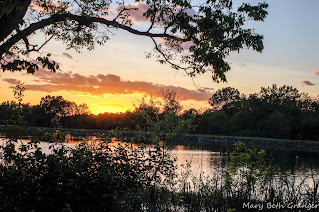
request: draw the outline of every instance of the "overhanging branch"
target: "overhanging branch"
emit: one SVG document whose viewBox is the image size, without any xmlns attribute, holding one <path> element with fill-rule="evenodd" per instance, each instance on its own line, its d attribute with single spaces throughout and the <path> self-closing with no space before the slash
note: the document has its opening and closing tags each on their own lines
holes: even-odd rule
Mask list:
<svg viewBox="0 0 319 212">
<path fill-rule="evenodd" d="M 14 45 L 19 41 L 24 38 L 25 38 L 34 32 L 49 25 L 63 21 L 72 20 L 76 21 L 83 25 L 87 26 L 93 23 L 98 23 L 103 24 L 109 27 L 112 27 L 122 29 L 136 35 L 145 36 L 153 38 L 158 37 L 165 38 L 169 38 L 185 42 L 190 40 L 188 37 L 187 39 L 164 33 L 151 33 L 148 31 L 140 31 L 119 23 L 114 20 L 112 21 L 103 18 L 93 17 L 86 17 L 78 15 L 72 14 L 56 14 L 48 18 L 32 24 L 23 30 L 14 35 L 0 46 L 0 57 L 2 58 L 4 53 L 10 49 Z"/>
<path fill-rule="evenodd" d="M 171 61 L 169 57 L 168 59 L 168 57 L 159 47 L 157 43 L 154 38 L 151 37 L 152 40 L 154 44 L 155 48 L 156 51 L 162 56 L 165 61 L 166 62 L 172 66 L 172 68 L 176 69 L 177 70 L 184 70 L 186 74 L 192 77 L 193 77 L 192 74 L 187 71 L 187 70 L 191 68 L 192 67 L 183 67 L 172 62 Z"/>
</svg>

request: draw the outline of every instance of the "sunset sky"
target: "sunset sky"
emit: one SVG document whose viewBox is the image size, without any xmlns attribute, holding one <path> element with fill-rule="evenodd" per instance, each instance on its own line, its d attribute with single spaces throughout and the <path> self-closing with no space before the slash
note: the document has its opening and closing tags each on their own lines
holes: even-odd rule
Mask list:
<svg viewBox="0 0 319 212">
<path fill-rule="evenodd" d="M 259 92 L 260 88 L 270 86 L 275 83 L 279 86 L 284 85 L 291 85 L 313 97 L 319 95 L 319 11 L 319 0 L 298 1 L 294 0 L 265 0 L 269 3 L 268 16 L 265 22 L 257 23 L 252 23 L 248 26 L 255 28 L 257 33 L 264 35 L 264 53 L 257 53 L 251 50 L 243 50 L 239 53 L 232 53 L 227 59 L 231 65 L 231 71 L 226 74 L 228 82 L 218 84 L 212 81 L 210 73 L 199 76 L 193 80 L 182 72 L 171 69 L 169 65 L 160 65 L 155 58 L 145 59 L 147 53 L 152 51 L 153 43 L 149 38 L 136 36 L 120 30 L 113 30 L 114 35 L 110 34 L 110 40 L 103 46 L 96 46 L 96 50 L 90 51 L 84 50 L 80 55 L 72 50 L 67 50 L 62 42 L 52 41 L 45 47 L 44 52 L 51 52 L 55 60 L 60 63 L 60 69 L 55 73 L 51 73 L 45 70 L 41 70 L 32 75 L 21 72 L 12 73 L 8 72 L 0 72 L 0 101 L 13 100 L 12 86 L 16 85 L 17 79 L 25 83 L 26 89 L 24 103 L 39 104 L 41 97 L 48 95 L 61 95 L 66 99 L 80 104 L 85 102 L 94 114 L 105 112 L 123 112 L 134 108 L 133 103 L 137 103 L 144 95 L 151 95 L 155 98 L 160 97 L 160 91 L 164 89 L 175 90 L 187 109 L 191 107 L 202 109 L 209 107 L 208 100 L 212 93 L 218 89 L 229 86 L 234 87 L 247 94 Z M 136 28 L 142 28 L 146 24 L 140 21 L 136 15 Z M 34 36 L 34 41 L 41 39 L 40 35 Z M 197 90 L 200 88 L 205 91 Z"/>
</svg>

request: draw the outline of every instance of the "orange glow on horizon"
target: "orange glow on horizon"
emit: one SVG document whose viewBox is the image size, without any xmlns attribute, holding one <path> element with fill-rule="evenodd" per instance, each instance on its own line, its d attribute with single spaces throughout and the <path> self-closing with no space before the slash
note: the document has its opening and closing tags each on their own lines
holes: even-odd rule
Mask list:
<svg viewBox="0 0 319 212">
<path fill-rule="evenodd" d="M 132 107 L 127 108 L 127 107 L 110 106 L 88 105 L 89 109 L 89 110 L 92 114 L 97 115 L 103 113 L 125 113 L 126 111 L 133 110 L 134 108 L 132 104 Z"/>
<path fill-rule="evenodd" d="M 91 114 L 97 115 L 103 113 L 124 113 L 128 111 L 134 111 L 135 107 L 139 105 L 144 97 L 147 104 L 150 97 L 151 99 L 152 97 L 146 94 L 138 93 L 133 94 L 105 95 L 101 96 L 97 95 L 90 95 L 64 91 L 54 92 L 50 93 L 30 90 L 27 89 L 24 96 L 23 103 L 30 103 L 30 105 L 36 105 L 40 104 L 41 98 L 48 95 L 55 96 L 62 96 L 65 100 L 69 101 L 74 102 L 79 105 L 82 104 L 87 104 L 87 105 Z M 201 111 L 207 109 L 209 106 L 207 102 L 191 100 L 182 100 L 181 103 L 183 107 L 183 110 L 194 108 Z M 12 90 L 14 88 L 5 87 L 1 87 L 0 92 L 0 102 L 11 100 L 15 101 Z M 153 98 L 153 100 L 158 101 L 162 101 L 162 98 Z"/>
</svg>

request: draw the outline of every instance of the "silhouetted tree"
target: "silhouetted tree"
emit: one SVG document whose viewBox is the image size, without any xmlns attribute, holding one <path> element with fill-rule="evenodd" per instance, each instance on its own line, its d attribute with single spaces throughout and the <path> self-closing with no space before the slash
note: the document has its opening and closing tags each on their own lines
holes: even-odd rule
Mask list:
<svg viewBox="0 0 319 212">
<path fill-rule="evenodd" d="M 225 87 L 227 88 L 220 89 L 216 91 L 208 101 L 211 106 L 217 109 L 219 108 L 220 109 L 223 105 L 232 103 L 233 102 L 240 100 L 240 93 L 237 89 L 230 87 Z"/>
<path fill-rule="evenodd" d="M 160 63 L 167 63 L 175 69 L 183 70 L 191 76 L 201 73 L 212 72 L 212 78 L 216 81 L 226 81 L 225 72 L 230 71 L 230 66 L 224 59 L 233 51 L 238 51 L 247 47 L 259 52 L 263 51 L 263 36 L 255 33 L 253 29 L 247 27 L 248 21 L 263 21 L 266 17 L 268 4 L 260 3 L 253 5 L 243 2 L 239 7 L 235 7 L 232 0 L 210 0 L 200 3 L 196 1 L 169 1 L 165 0 L 137 1 L 135 5 L 109 0 L 92 1 L 82 0 L 73 1 L 69 0 L 54 1 L 50 0 L 6 0 L 0 2 L 0 49 L 1 67 L 5 70 L 13 71 L 26 69 L 28 73 L 32 73 L 42 66 L 54 71 L 58 68 L 58 64 L 50 59 L 51 53 L 44 56 L 40 52 L 43 46 L 52 39 L 59 40 L 66 44 L 67 48 L 79 51 L 83 48 L 93 50 L 96 44 L 102 45 L 109 39 L 110 29 L 119 29 L 135 35 L 149 37 L 154 43 L 154 53 Z M 144 30 L 139 30 L 132 16 L 133 13 L 140 13 L 141 5 L 146 11 L 141 12 L 143 21 L 149 26 Z M 35 32 L 44 34 L 47 39 L 42 43 L 32 43 L 30 38 Z M 102 31 L 100 26 L 104 26 L 106 30 Z M 189 45 L 189 48 L 185 48 L 185 44 Z M 31 58 L 38 54 L 38 58 Z M 159 42 L 165 42 L 164 46 Z M 35 54 L 30 55 L 31 51 Z"/>
</svg>

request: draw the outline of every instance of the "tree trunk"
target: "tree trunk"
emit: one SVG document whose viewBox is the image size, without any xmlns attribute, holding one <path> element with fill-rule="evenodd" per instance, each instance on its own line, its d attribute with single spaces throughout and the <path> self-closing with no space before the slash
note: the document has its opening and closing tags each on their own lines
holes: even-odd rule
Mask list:
<svg viewBox="0 0 319 212">
<path fill-rule="evenodd" d="M 15 0 L 11 3 L 14 4 L 13 2 L 16 1 L 12 11 L 0 11 L 4 13 L 0 18 L 0 42 L 1 42 L 13 32 L 13 30 L 18 29 L 18 25 L 22 23 L 23 18 L 25 15 L 31 3 L 31 0 Z M 2 8 L 2 10 L 6 10 L 5 7 L 7 5 L 0 5 Z"/>
</svg>

